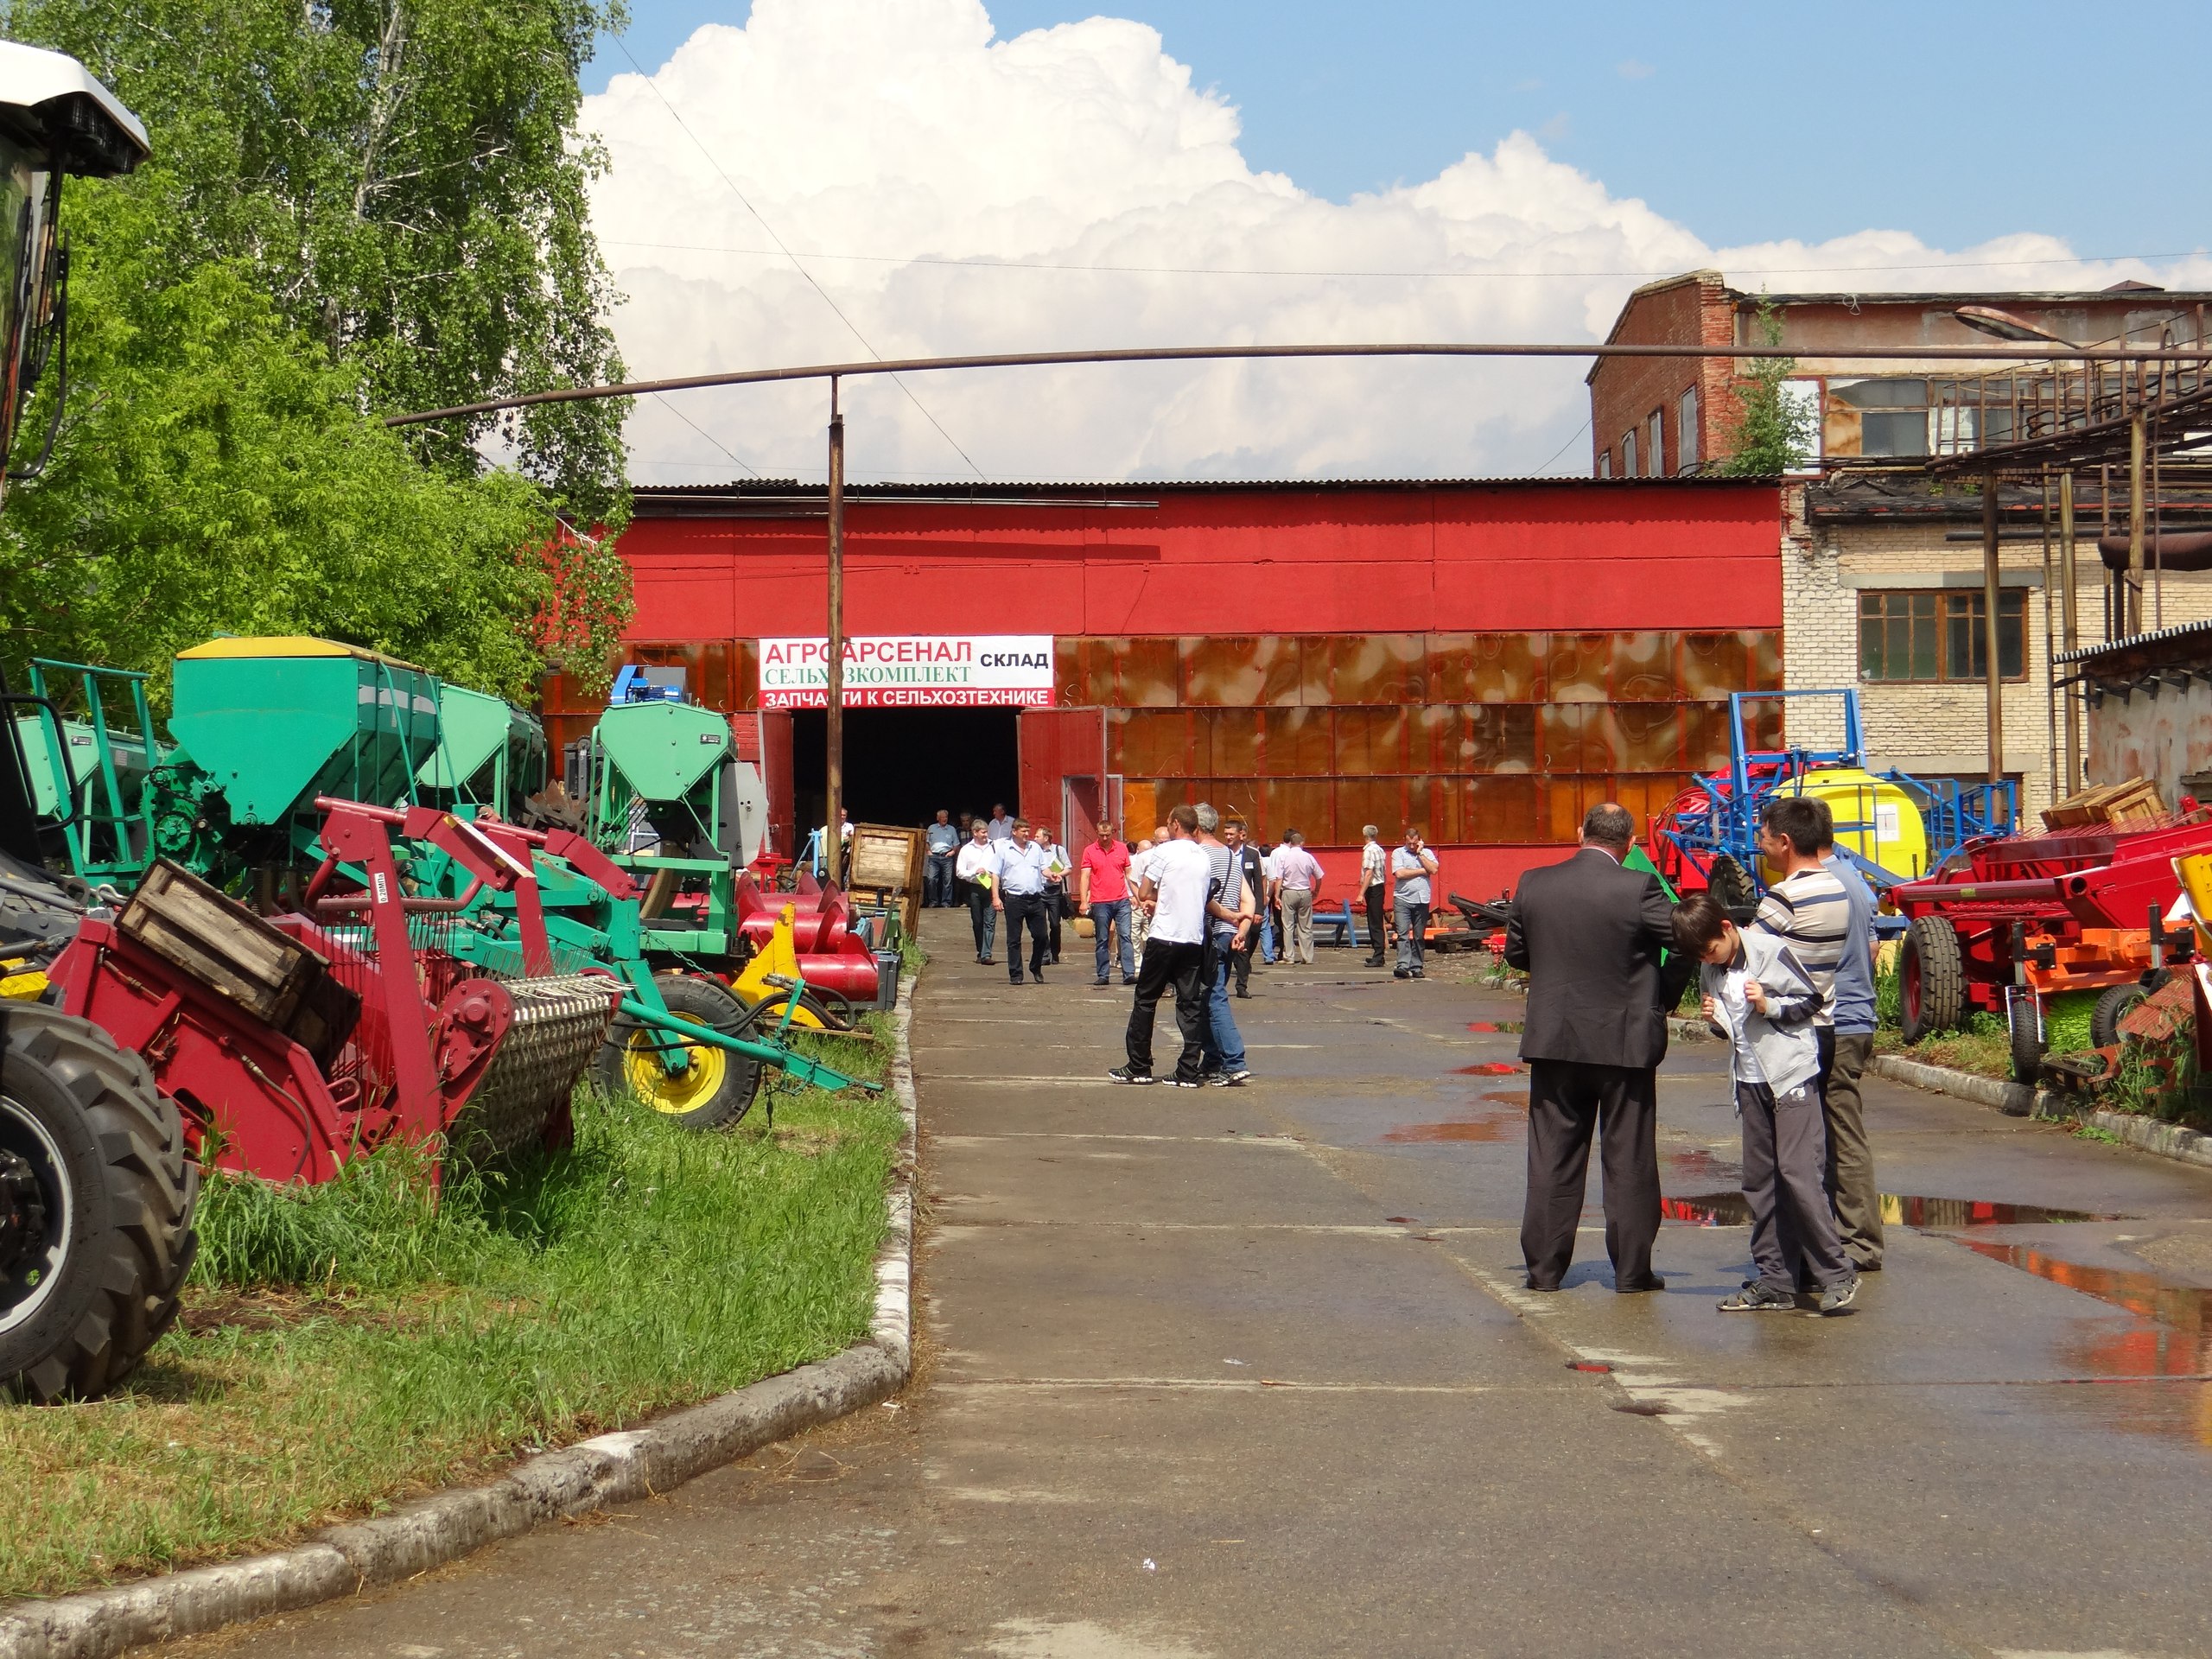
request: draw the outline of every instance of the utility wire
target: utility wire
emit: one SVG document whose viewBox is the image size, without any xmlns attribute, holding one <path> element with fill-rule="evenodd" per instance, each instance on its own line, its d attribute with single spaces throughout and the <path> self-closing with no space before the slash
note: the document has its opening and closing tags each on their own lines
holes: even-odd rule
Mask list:
<svg viewBox="0 0 2212 1659">
<path fill-rule="evenodd" d="M 632 67 L 728 188 L 766 232 L 780 253 L 789 260 L 870 355 L 881 362 L 882 356 L 765 219 L 659 89 L 654 79 L 644 71 L 620 35 L 613 38 Z M 987 475 L 931 411 L 923 405 L 902 378 L 893 374 L 892 378 L 905 395 L 962 458 L 980 480 Z"/>
<path fill-rule="evenodd" d="M 1592 429 L 1594 416 L 1587 416 L 1579 428 L 1543 462 L 1528 476 L 1540 476 L 1575 442 Z"/>
<path fill-rule="evenodd" d="M 1504 280 L 1651 278 L 1669 273 L 1649 269 L 1598 270 L 1535 270 L 1253 268 L 1092 264 L 973 257 L 892 256 L 812 251 L 804 257 L 821 260 L 993 270 L 1130 274 L 1299 278 L 1351 278 L 1412 280 L 1478 277 Z M 2134 260 L 2146 263 L 2204 257 L 2206 250 L 2172 253 L 2049 257 L 1987 261 L 1948 261 L 1874 265 L 1732 268 L 1738 277 L 1821 275 L 1851 275 L 2109 264 Z M 798 258 L 786 248 L 766 249 L 604 238 L 607 245 L 666 251 Z"/>
<path fill-rule="evenodd" d="M 765 476 L 760 470 L 744 461 L 692 419 L 662 393 L 653 393 L 654 399 L 720 450 L 733 462 L 757 479 Z"/>
</svg>

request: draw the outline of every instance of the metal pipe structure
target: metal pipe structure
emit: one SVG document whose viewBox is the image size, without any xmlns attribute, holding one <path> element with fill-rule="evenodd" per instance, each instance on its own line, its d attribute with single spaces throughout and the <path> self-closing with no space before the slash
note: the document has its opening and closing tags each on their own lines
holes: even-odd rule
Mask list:
<svg viewBox="0 0 2212 1659">
<path fill-rule="evenodd" d="M 827 601 L 825 730 L 826 740 L 825 804 L 823 859 L 828 879 L 837 880 L 841 877 L 842 755 L 843 545 L 844 426 L 838 404 L 839 379 L 830 378 L 831 411 L 829 432 L 829 466 L 827 492 Z"/>
<path fill-rule="evenodd" d="M 2075 519 L 2075 477 L 2070 469 L 2059 474 L 2058 486 L 2063 649 L 2070 654 L 2080 645 Z M 2064 799 L 2081 787 L 2082 774 L 2080 713 L 2075 688 L 2069 683 L 2064 690 L 2065 709 L 2065 783 L 2055 798 Z"/>
<path fill-rule="evenodd" d="M 1999 649 L 1999 608 L 2000 589 L 1998 475 L 1993 472 L 1985 475 L 1983 494 L 1986 685 L 1987 709 L 1987 774 L 1990 784 L 2001 783 L 2004 774 L 2004 745 L 2001 696 L 2002 678 Z"/>
<path fill-rule="evenodd" d="M 2042 563 L 2048 750 L 2047 765 L 2053 803 L 2061 798 L 2058 705 L 2060 695 L 2059 678 L 2053 656 L 2057 647 L 2054 613 L 2052 541 L 2051 537 L 2053 506 L 2050 470 L 2045 466 L 2041 481 L 2042 500 Z"/>
<path fill-rule="evenodd" d="M 394 427 L 545 404 L 734 385 L 936 371 L 1114 364 L 1369 357 L 1651 359 L 1769 359 L 1789 354 L 1771 346 L 1494 342 L 1197 346 L 991 354 L 888 359 L 734 372 L 557 389 L 384 417 L 385 425 Z M 2037 352 L 1999 352 L 1975 346 L 1866 346 L 1846 350 L 1822 349 L 1817 355 L 1828 361 L 1969 361 L 1983 363 L 2198 361 L 2203 353 L 2124 347 L 2056 348 Z"/>
<path fill-rule="evenodd" d="M 2142 594 L 2145 565 L 2145 418 L 2139 410 L 2129 420 L 2129 554 L 2123 630 L 2129 637 L 2142 632 Z"/>
</svg>

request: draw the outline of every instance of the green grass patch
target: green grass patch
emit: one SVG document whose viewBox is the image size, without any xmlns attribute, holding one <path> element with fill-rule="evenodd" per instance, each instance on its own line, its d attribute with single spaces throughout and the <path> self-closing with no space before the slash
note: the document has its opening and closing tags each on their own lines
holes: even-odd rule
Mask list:
<svg viewBox="0 0 2212 1659">
<path fill-rule="evenodd" d="M 94 1403 L 0 1412 L 0 1598 L 47 1594 L 264 1548 L 500 1465 L 515 1455 L 606 1431 L 830 1354 L 866 1335 L 874 1310 L 874 1270 L 901 1124 L 892 1097 L 807 1091 L 779 1096 L 771 1132 L 765 1095 L 736 1129 L 702 1135 L 669 1127 L 632 1103 L 579 1095 L 575 1147 L 487 1171 L 451 1173 L 434 1203 L 420 1155 L 395 1148 L 356 1162 L 344 1179 L 306 1192 L 218 1179 L 204 1190 L 200 1253 L 181 1319 L 124 1392 Z M 849 1071 L 880 1079 L 891 1056 L 887 1016 L 869 1015 L 874 1043 L 808 1037 L 803 1046 Z"/>
<path fill-rule="evenodd" d="M 1934 1034 L 1914 1045 L 1906 1045 L 1894 1025 L 1877 1029 L 1876 1051 L 2000 1080 L 2012 1078 L 2010 1042 L 2005 1022 L 1994 1014 L 1978 1011 L 1970 1015 L 1966 1028 Z"/>
</svg>

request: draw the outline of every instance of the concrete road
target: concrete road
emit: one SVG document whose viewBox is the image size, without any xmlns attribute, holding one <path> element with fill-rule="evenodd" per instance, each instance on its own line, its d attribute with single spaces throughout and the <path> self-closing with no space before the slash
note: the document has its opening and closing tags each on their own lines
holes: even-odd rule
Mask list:
<svg viewBox="0 0 2212 1659">
<path fill-rule="evenodd" d="M 1517 1289 L 1524 1096 L 1509 997 L 1442 978 L 1399 983 L 1334 950 L 1317 968 L 1265 970 L 1238 1011 L 1259 1078 L 1238 1090 L 1111 1087 L 1128 993 L 1091 989 L 1087 952 L 1036 988 L 972 964 L 963 918 L 933 912 L 913 1032 L 925 1136 L 922 1371 L 903 1400 L 593 1524 L 556 1528 L 357 1602 L 187 1645 L 187 1651 L 283 1656 L 910 1655 L 2183 1655 L 2212 1652 L 2211 1175 L 1877 1082 L 1867 1090 L 1884 1185 L 1908 1216 L 1852 1317 L 1720 1316 L 1713 1304 L 1747 1273 L 1747 1231 L 1726 1222 L 1738 1148 L 1719 1046 L 1678 1045 L 1662 1077 L 1662 1151 L 1672 1210 L 1657 1251 L 1664 1294 L 1615 1296 L 1592 1208 L 1567 1294 L 1535 1298 Z M 2032 1207 L 1968 1212 L 1916 1198 Z"/>
</svg>

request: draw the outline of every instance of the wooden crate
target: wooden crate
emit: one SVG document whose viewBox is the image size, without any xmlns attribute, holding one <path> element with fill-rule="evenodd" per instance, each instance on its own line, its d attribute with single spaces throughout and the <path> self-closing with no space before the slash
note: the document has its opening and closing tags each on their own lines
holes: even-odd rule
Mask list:
<svg viewBox="0 0 2212 1659">
<path fill-rule="evenodd" d="M 2158 821 L 2166 816 L 2166 809 L 2153 784 L 2139 776 L 2119 784 L 2097 786 L 2071 796 L 2043 810 L 2044 825 L 2049 830 L 2114 825 Z"/>
<path fill-rule="evenodd" d="M 910 935 L 916 931 L 924 887 L 925 836 L 919 829 L 855 823 L 849 848 L 849 877 L 846 889 L 857 899 L 898 909 L 904 931 Z"/>
<path fill-rule="evenodd" d="M 177 864 L 157 861 L 118 918 L 118 931 L 261 1022 L 296 1039 L 325 1065 L 351 1032 L 359 1016 L 359 997 L 330 976 L 326 958 Z"/>
</svg>

